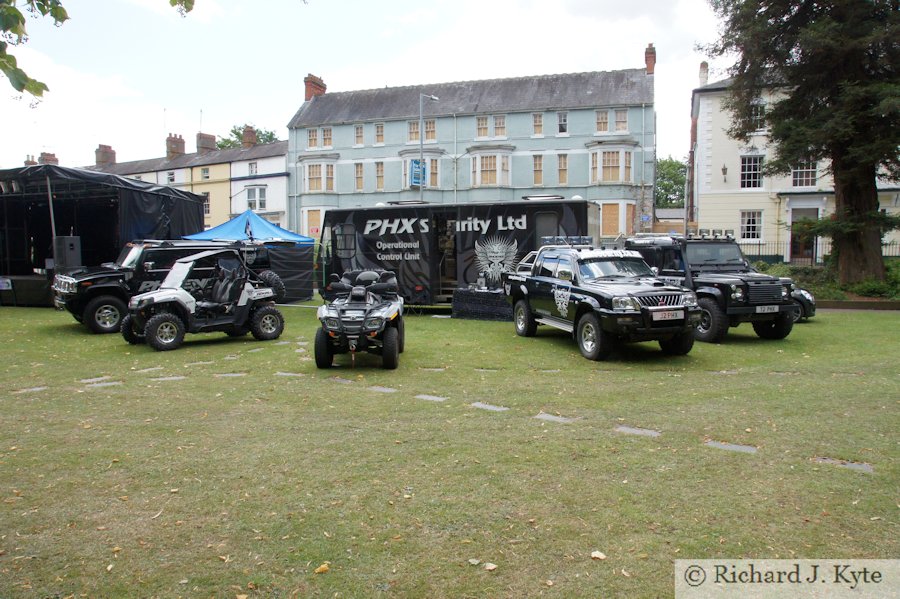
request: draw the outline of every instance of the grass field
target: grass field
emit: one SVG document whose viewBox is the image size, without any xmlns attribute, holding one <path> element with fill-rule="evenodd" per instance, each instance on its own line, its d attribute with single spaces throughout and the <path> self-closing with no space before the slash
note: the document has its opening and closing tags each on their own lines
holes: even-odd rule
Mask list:
<svg viewBox="0 0 900 599">
<path fill-rule="evenodd" d="M 163 353 L 125 343 L 119 335 L 93 336 L 67 314 L 46 309 L 0 308 L 0 339 L 6 354 L 0 373 L 0 597 L 238 597 L 670 597 L 675 558 L 900 558 L 898 438 L 900 316 L 895 312 L 822 312 L 781 342 L 759 340 L 747 324 L 731 331 L 724 345 L 697 344 L 688 357 L 665 357 L 653 343 L 630 346 L 608 362 L 588 362 L 563 333 L 541 329 L 536 338 L 516 338 L 512 324 L 408 316 L 406 349 L 397 371 L 383 371 L 377 358 L 362 355 L 352 370 L 345 356 L 329 371 L 316 370 L 312 357 L 316 313 L 307 306 L 284 307 L 288 325 L 280 341 L 264 342 L 215 334 L 189 336 L 181 350 Z M 814 459 L 831 458 L 871 466 L 871 473 Z M 707 441 L 747 446 L 756 453 L 710 448 Z M 657 438 L 616 431 L 620 426 L 658 431 Z M 497 412 L 472 406 L 477 402 L 508 409 Z"/>
</svg>

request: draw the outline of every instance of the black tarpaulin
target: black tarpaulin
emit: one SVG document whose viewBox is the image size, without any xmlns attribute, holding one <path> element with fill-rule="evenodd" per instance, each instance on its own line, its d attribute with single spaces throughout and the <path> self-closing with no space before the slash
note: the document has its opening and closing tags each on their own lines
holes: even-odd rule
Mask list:
<svg viewBox="0 0 900 599">
<path fill-rule="evenodd" d="M 270 269 L 278 274 L 284 283 L 286 289 L 285 302 L 305 301 L 313 297 L 313 258 L 314 250 L 313 246 L 268 246 L 268 251 L 270 263 Z"/>
<path fill-rule="evenodd" d="M 0 171 L 0 275 L 33 275 L 35 269 L 44 269 L 48 259 L 53 258 L 53 236 L 78 236 L 81 240 L 83 264 L 91 265 L 114 260 L 122 246 L 133 239 L 176 239 L 203 229 L 203 197 L 180 189 L 89 170 L 48 165 L 36 165 Z"/>
</svg>

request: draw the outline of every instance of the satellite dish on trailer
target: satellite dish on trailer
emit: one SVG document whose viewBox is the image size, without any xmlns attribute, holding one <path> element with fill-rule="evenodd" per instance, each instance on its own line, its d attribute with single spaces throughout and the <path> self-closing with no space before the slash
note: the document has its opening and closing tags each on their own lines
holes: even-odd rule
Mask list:
<svg viewBox="0 0 900 599">
<path fill-rule="evenodd" d="M 583 200 L 583 197 L 579 195 L 574 195 L 573 197 L 572 195 L 572 200 L 577 201 Z"/>
</svg>

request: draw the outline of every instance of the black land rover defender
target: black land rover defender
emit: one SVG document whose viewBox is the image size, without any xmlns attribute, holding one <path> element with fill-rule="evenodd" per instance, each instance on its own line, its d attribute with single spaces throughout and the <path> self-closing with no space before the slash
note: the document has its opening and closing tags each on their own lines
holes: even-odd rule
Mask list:
<svg viewBox="0 0 900 599">
<path fill-rule="evenodd" d="M 113 333 L 119 331 L 123 316 L 127 314 L 127 303 L 132 296 L 157 289 L 177 260 L 202 251 L 229 248 L 241 250 L 247 264 L 259 273 L 258 277 L 276 292 L 276 302 L 282 299 L 285 291 L 284 284 L 276 273 L 264 269 L 269 265 L 268 252 L 264 245 L 242 242 L 171 240 L 137 240 L 126 245 L 115 262 L 93 267 L 83 267 L 54 276 L 53 288 L 55 308 L 68 310 L 78 322 L 85 324 L 93 333 Z M 213 284 L 211 277 L 188 282 L 199 290 Z"/>
<path fill-rule="evenodd" d="M 791 294 L 794 285 L 790 279 L 781 279 L 758 272 L 752 268 L 735 240 L 730 237 L 701 238 L 664 235 L 648 235 L 626 239 L 626 248 L 639 251 L 648 264 L 657 269 L 659 278 L 695 290 L 702 313 L 701 322 L 695 330 L 696 340 L 717 343 L 724 339 L 730 327 L 735 327 L 744 322 L 750 322 L 759 337 L 767 339 L 784 339 L 792 330 L 794 309 Z"/>
</svg>

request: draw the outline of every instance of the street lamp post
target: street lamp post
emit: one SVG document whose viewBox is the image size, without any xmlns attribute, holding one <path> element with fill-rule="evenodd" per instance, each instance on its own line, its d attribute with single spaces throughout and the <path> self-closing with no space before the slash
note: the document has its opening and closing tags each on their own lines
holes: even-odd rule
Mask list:
<svg viewBox="0 0 900 599">
<path fill-rule="evenodd" d="M 424 166 L 423 150 L 424 138 L 424 121 L 423 116 L 424 100 L 427 99 L 437 102 L 439 98 L 433 95 L 419 93 L 419 167 L 419 201 L 424 202 L 423 198 L 424 180 L 425 171 Z"/>
</svg>

